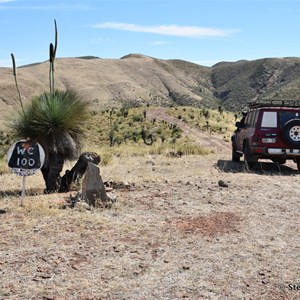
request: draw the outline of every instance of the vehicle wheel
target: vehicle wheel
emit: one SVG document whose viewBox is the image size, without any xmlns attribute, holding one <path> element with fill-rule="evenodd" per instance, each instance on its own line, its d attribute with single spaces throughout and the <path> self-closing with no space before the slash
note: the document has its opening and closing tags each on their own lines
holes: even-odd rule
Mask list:
<svg viewBox="0 0 300 300">
<path fill-rule="evenodd" d="M 250 170 L 253 170 L 256 164 L 257 160 L 253 155 L 251 152 L 251 151 L 247 142 L 246 142 L 244 150 L 244 159 L 246 167 L 247 168 Z"/>
<path fill-rule="evenodd" d="M 287 143 L 292 146 L 300 147 L 300 120 L 298 119 L 293 119 L 295 120 L 291 120 L 286 123 L 283 128 L 283 138 L 285 141 Z"/>
</svg>

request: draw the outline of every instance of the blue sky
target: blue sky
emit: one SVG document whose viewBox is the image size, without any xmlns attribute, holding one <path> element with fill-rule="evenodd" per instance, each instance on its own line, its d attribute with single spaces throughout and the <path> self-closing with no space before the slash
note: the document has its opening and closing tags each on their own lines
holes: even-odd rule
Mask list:
<svg viewBox="0 0 300 300">
<path fill-rule="evenodd" d="M 10 54 L 14 53 L 18 66 L 48 60 L 48 52 L 49 44 L 54 41 L 54 18 L 57 22 L 59 38 L 58 42 L 57 57 L 73 57 L 91 55 L 109 59 L 117 59 L 130 53 L 138 53 L 162 59 L 181 59 L 209 66 L 221 61 L 252 60 L 269 57 L 281 57 L 300 56 L 300 1 L 296 0 L 130 0 L 38 0 L 0 0 L 0 67 L 11 66 Z"/>
</svg>

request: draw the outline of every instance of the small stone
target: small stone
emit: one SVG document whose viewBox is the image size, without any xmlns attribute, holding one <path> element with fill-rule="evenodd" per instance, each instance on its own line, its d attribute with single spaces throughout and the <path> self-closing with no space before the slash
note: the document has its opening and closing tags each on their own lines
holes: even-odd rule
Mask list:
<svg viewBox="0 0 300 300">
<path fill-rule="evenodd" d="M 225 181 L 221 180 L 219 180 L 218 183 L 219 186 L 222 187 L 228 187 L 228 185 Z"/>
</svg>

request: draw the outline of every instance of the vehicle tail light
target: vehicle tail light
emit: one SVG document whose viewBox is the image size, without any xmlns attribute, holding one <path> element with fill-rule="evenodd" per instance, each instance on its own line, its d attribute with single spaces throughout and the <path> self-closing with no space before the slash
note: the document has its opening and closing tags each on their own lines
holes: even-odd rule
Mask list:
<svg viewBox="0 0 300 300">
<path fill-rule="evenodd" d="M 255 148 L 254 151 L 256 153 L 264 153 L 264 149 L 262 148 Z"/>
</svg>

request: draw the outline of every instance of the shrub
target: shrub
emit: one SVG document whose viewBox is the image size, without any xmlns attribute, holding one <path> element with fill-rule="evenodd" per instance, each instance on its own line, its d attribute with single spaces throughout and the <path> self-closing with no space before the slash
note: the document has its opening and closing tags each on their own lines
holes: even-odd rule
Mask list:
<svg viewBox="0 0 300 300">
<path fill-rule="evenodd" d="M 136 122 L 143 122 L 144 118 L 140 115 L 133 115 L 132 118 L 133 121 Z"/>
</svg>

